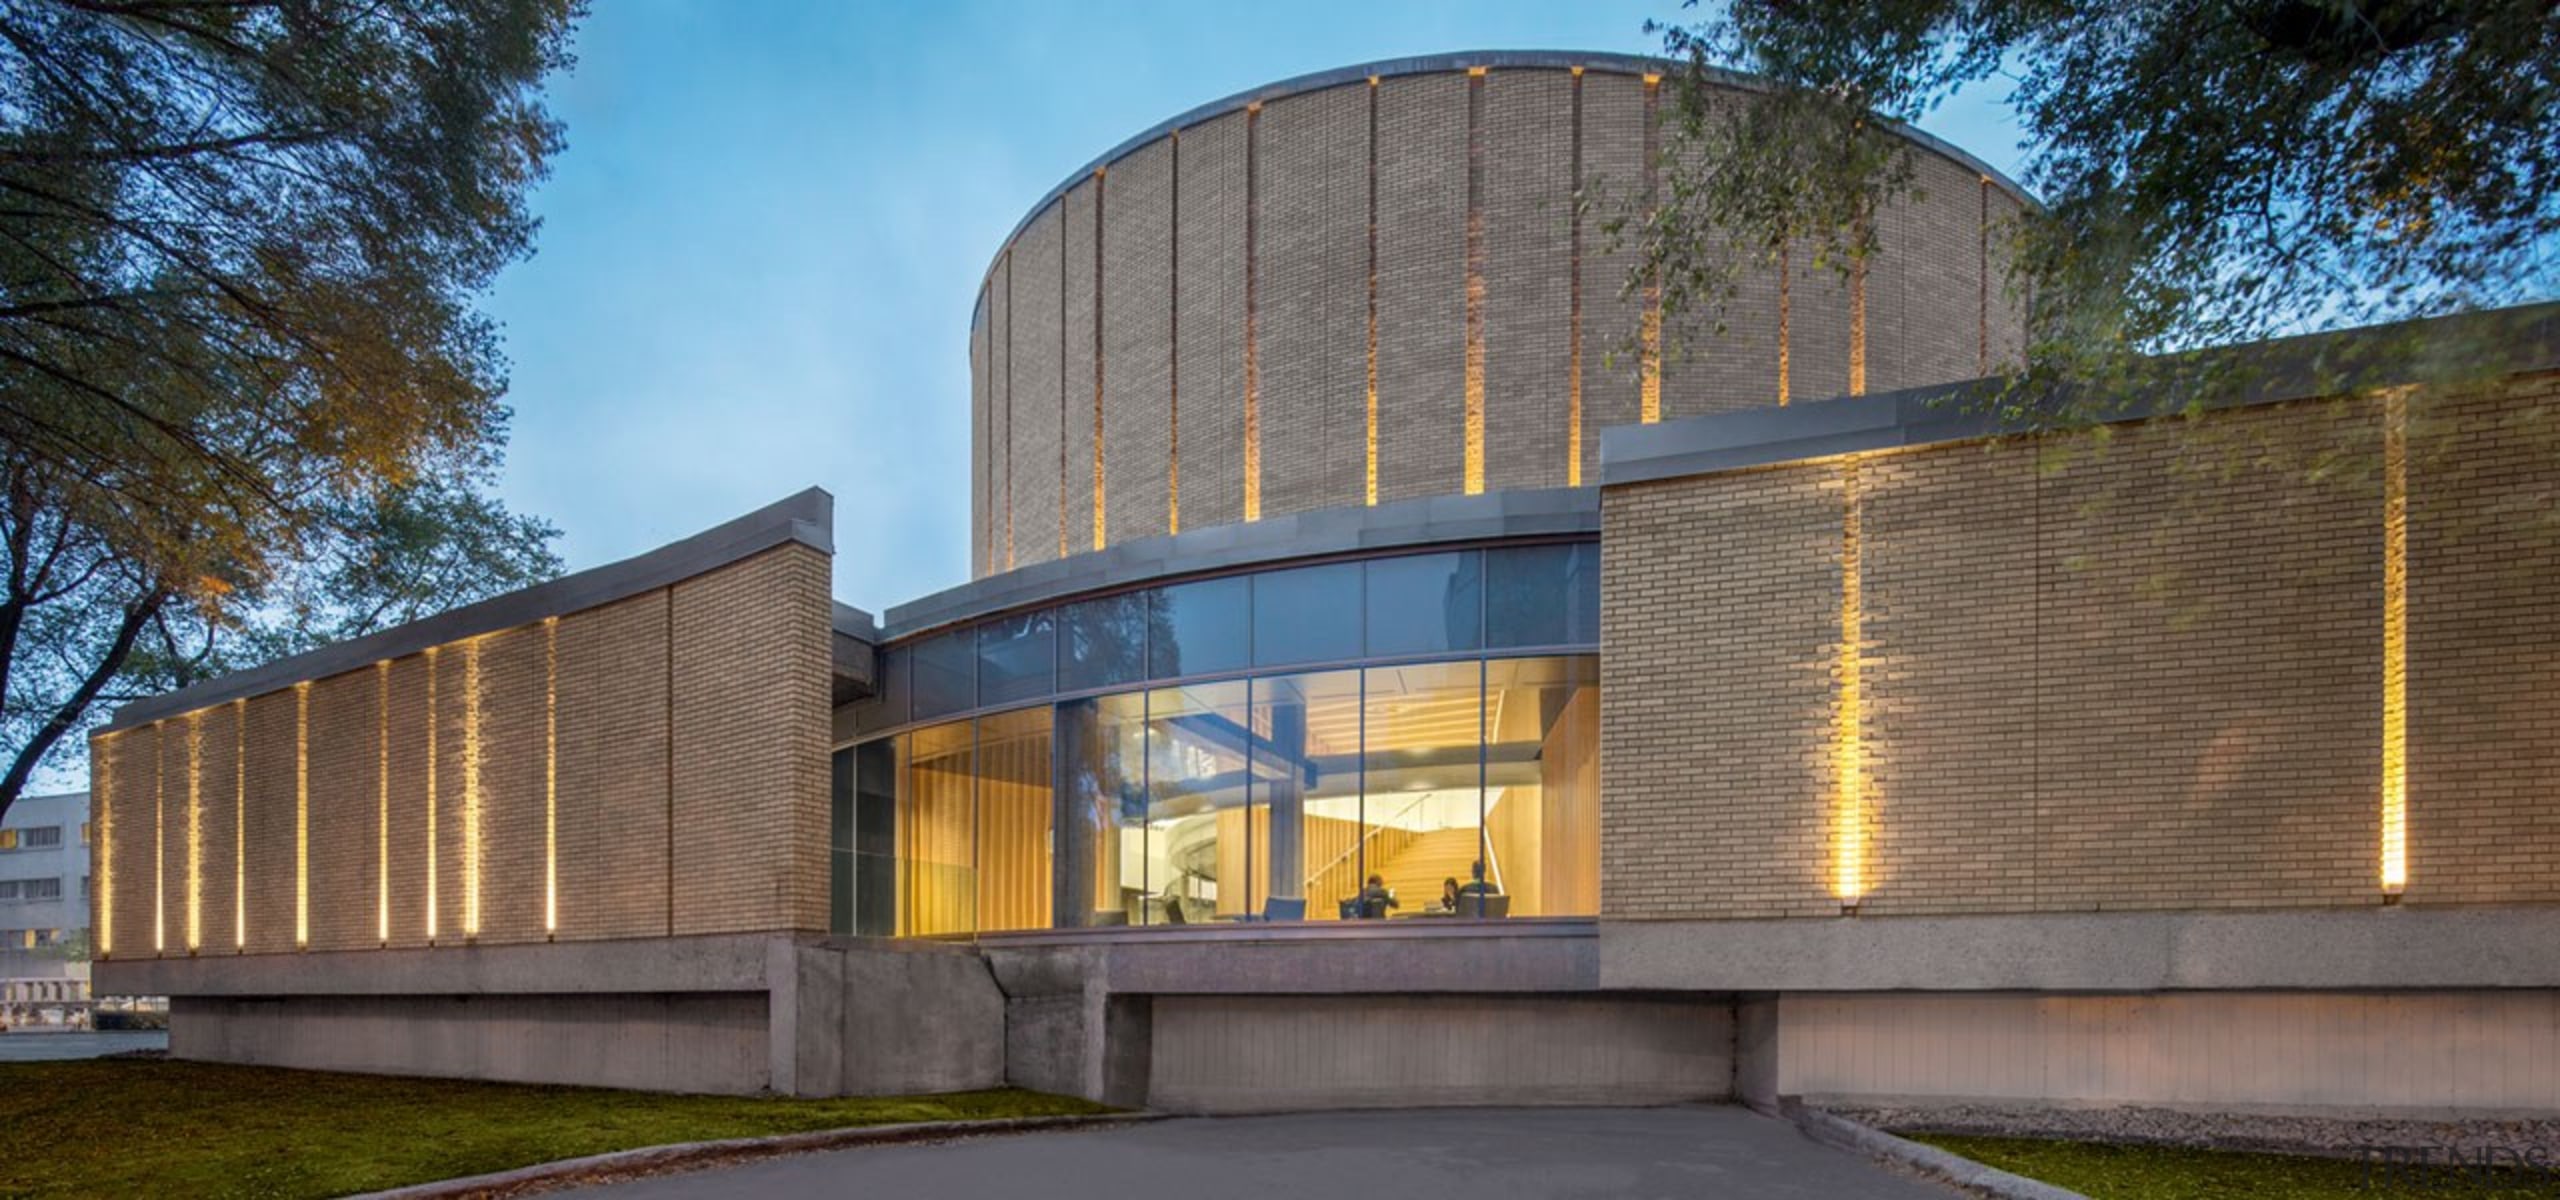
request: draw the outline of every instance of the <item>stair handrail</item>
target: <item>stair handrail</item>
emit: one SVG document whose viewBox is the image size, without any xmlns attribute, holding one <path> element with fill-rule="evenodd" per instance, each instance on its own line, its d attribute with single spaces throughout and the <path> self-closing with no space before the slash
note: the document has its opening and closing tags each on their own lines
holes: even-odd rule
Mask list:
<svg viewBox="0 0 2560 1200">
<path fill-rule="evenodd" d="M 1393 826 L 1389 824 L 1372 824 L 1364 821 L 1362 835 L 1350 846 L 1307 876 L 1309 880 L 1321 879 L 1333 869 L 1363 851 L 1372 839 Z M 1429 797 L 1430 793 L 1423 792 L 1415 795 L 1395 817 L 1407 815 Z"/>
</svg>

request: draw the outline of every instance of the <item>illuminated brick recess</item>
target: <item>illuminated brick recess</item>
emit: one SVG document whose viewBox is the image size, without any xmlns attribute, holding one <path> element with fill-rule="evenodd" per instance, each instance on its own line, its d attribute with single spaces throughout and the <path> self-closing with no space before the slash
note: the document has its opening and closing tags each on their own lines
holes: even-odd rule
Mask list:
<svg viewBox="0 0 2560 1200">
<path fill-rule="evenodd" d="M 211 952 L 261 954 L 713 933 L 824 929 L 826 920 L 827 555 L 796 542 L 610 605 L 471 639 L 92 739 L 99 952 L 110 959 Z M 688 849 L 682 874 L 669 871 L 670 832 L 683 830 Z"/>
<path fill-rule="evenodd" d="M 2473 396 L 2412 400 L 2405 446 L 2384 447 L 2397 404 L 2376 396 L 2295 403 L 2118 427 L 2103 441 L 2078 434 L 1860 455 L 1844 533 L 1843 466 L 1823 461 L 1612 487 L 1604 507 L 1603 915 L 1628 919 L 1824 915 L 1855 891 L 1860 914 L 2369 906 L 2381 901 L 2395 837 L 2405 838 L 2405 903 L 2509 903 L 2560 900 L 2560 817 L 2546 790 L 2560 759 L 2559 551 L 2531 523 L 2560 490 L 2560 466 L 2533 458 L 2513 422 L 2560 418 L 2554 380 L 2545 376 Z M 2336 447 L 2388 470 L 2314 473 L 2300 465 Z M 1853 856 L 1841 822 L 1853 777 L 1863 815 Z M 1858 771 L 1842 753 L 1855 729 Z"/>
<path fill-rule="evenodd" d="M 1652 149 L 1669 150 L 1667 82 L 1651 85 L 1634 61 L 1550 56 L 1332 75 L 1216 105 L 1081 172 L 1035 208 L 993 261 L 972 329 L 973 573 L 981 576 L 1130 540 L 1299 512 L 1429 496 L 1582 485 L 1596 476 L 1600 428 L 1969 378 L 2016 352 L 2019 318 L 1987 267 L 1999 244 L 1988 228 L 2017 210 L 2017 195 L 1968 162 L 1927 147 L 1915 156 L 1916 191 L 1877 216 L 1883 250 L 1849 281 L 1799 255 L 1741 282 L 1723 336 L 1690 338 L 1662 325 L 1657 287 L 1625 288 L 1635 249 L 1606 250 L 1594 224 L 1659 185 Z"/>
</svg>

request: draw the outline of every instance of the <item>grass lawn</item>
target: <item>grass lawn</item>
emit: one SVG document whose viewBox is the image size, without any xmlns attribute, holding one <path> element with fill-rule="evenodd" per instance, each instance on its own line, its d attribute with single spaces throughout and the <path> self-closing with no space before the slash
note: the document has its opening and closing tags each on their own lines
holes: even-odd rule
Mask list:
<svg viewBox="0 0 2560 1200">
<path fill-rule="evenodd" d="M 2273 1154 L 2105 1144 L 2038 1139 L 1923 1134 L 1906 1136 L 2003 1170 L 2077 1191 L 2099 1200 L 2369 1200 L 2376 1197 L 2491 1197 L 2560 1199 L 2560 1174 L 2548 1170 L 2463 1173 L 2452 1168 L 2371 1168 L 2359 1161 Z"/>
<path fill-rule="evenodd" d="M 926 1097 L 811 1100 L 692 1096 L 295 1071 L 154 1058 L 0 1064 L 0 1196 L 324 1197 L 499 1170 L 569 1157 L 658 1144 L 888 1123 L 1108 1112 L 1083 1100 L 1010 1090 Z"/>
</svg>

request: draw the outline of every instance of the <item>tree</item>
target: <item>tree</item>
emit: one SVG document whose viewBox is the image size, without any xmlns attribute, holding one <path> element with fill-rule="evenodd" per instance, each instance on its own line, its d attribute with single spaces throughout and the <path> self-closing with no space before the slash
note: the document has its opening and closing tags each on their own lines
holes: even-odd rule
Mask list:
<svg viewBox="0 0 2560 1200">
<path fill-rule="evenodd" d="M 1740 0 L 1697 25 L 1658 28 L 1681 67 L 1665 204 L 1621 221 L 1643 252 L 1638 279 L 1659 281 L 1667 319 L 1692 329 L 1712 321 L 1737 276 L 1795 241 L 1838 270 L 1878 251 L 1868 213 L 1911 186 L 1907 145 L 1886 124 L 1915 121 L 1964 85 L 2004 79 L 2025 137 L 2027 186 L 2042 202 L 2018 224 L 2011 291 L 2028 305 L 2029 352 L 2009 397 L 2054 398 L 2058 382 L 2124 381 L 2162 354 L 2289 333 L 2501 305 L 2560 293 L 2560 18 L 2541 0 L 2180 0 L 2136 5 L 2083 0 L 1931 0 L 1880 6 L 1837 0 Z M 1762 103 L 1720 105 L 1706 82 L 1714 65 L 1737 66 L 1769 80 Z"/>
<path fill-rule="evenodd" d="M 504 442 L 504 362 L 493 326 L 472 305 L 500 268 L 528 253 L 536 226 L 524 198 L 562 142 L 538 92 L 548 73 L 564 68 L 577 0 L 0 0 L 0 467 L 7 505 L 8 590 L 0 596 L 0 813 L 50 752 L 105 699 L 392 619 L 431 598 L 437 608 L 553 570 L 546 526 L 511 517 L 482 497 Z"/>
</svg>

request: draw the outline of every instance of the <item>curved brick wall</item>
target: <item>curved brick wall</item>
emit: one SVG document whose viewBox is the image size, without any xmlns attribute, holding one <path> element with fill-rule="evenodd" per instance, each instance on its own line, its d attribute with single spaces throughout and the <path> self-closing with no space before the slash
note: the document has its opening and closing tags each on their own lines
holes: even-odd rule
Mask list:
<svg viewBox="0 0 2560 1200">
<path fill-rule="evenodd" d="M 1195 110 L 1113 151 L 1037 206 L 990 265 L 971 325 L 973 574 L 981 576 L 1125 540 L 1291 512 L 1439 494 L 1594 483 L 1600 428 L 1781 401 L 1780 282 L 1775 272 L 1745 282 L 1725 336 L 1673 348 L 1648 390 L 1641 349 L 1645 299 L 1620 296 L 1629 256 L 1604 254 L 1603 213 L 1576 215 L 1576 186 L 1627 196 L 1646 186 L 1662 97 L 1637 58 L 1537 53 L 1404 60 L 1292 80 Z M 1800 260 L 1786 289 L 1784 390 L 1794 398 L 1889 390 L 1979 376 L 2018 344 L 2020 322 L 1999 289 L 1986 227 L 2016 211 L 2017 193 L 1973 162 L 1931 144 L 1916 159 L 1918 193 L 1881 216 L 1884 250 L 1867 272 L 1862 340 L 1850 286 Z"/>
</svg>

